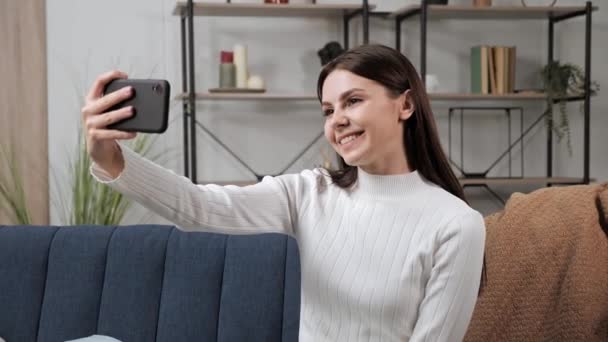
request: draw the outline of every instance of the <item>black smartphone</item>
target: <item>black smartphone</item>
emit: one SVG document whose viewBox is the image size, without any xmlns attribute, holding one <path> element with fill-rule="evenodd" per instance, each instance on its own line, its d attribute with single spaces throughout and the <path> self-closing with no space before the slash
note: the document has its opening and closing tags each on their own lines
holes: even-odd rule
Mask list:
<svg viewBox="0 0 608 342">
<path fill-rule="evenodd" d="M 107 111 L 110 111 L 129 106 L 133 106 L 134 110 L 134 115 L 126 119 L 120 121 L 108 126 L 107 128 L 125 131 L 151 133 L 162 133 L 166 131 L 168 122 L 170 95 L 170 86 L 169 82 L 165 80 L 145 79 L 116 79 L 105 85 L 104 94 L 108 94 L 118 90 L 127 86 L 133 87 L 133 95 L 128 99 L 112 107 Z"/>
</svg>

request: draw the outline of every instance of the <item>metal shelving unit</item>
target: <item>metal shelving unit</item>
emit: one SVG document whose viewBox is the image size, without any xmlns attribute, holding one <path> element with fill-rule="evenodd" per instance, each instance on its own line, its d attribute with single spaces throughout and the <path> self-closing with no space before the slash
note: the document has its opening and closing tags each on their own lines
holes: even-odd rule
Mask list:
<svg viewBox="0 0 608 342">
<path fill-rule="evenodd" d="M 584 115 L 584 171 L 582 177 L 553 177 L 553 132 L 548 128 L 547 135 L 547 168 L 546 177 L 468 177 L 460 179 L 463 186 L 515 185 L 532 184 L 588 184 L 590 180 L 589 174 L 590 83 L 591 61 L 590 57 L 592 12 L 598 9 L 588 2 L 583 6 L 524 7 L 520 6 L 493 6 L 484 8 L 462 5 L 429 5 L 425 0 L 419 5 L 409 5 L 393 12 L 372 12 L 374 7 L 364 0 L 359 4 L 306 5 L 292 4 L 233 4 L 229 0 L 225 3 L 209 3 L 189 1 L 177 1 L 173 14 L 181 17 L 182 75 L 182 84 L 183 92 L 176 97 L 183 101 L 184 163 L 184 172 L 193 182 L 197 183 L 197 168 L 196 127 L 200 128 L 250 171 L 259 181 L 262 177 L 247 165 L 210 131 L 196 120 L 196 101 L 316 101 L 316 94 L 266 93 L 228 93 L 224 94 L 200 92 L 196 92 L 194 81 L 194 17 L 242 16 L 253 17 L 310 17 L 343 18 L 343 46 L 349 48 L 350 21 L 355 17 L 362 16 L 363 42 L 367 43 L 369 39 L 369 18 L 373 16 L 395 21 L 395 47 L 401 49 L 401 33 L 405 20 L 420 17 L 420 47 L 421 59 L 419 71 L 424 81 L 427 69 L 427 28 L 430 20 L 453 19 L 463 20 L 478 19 L 509 20 L 547 20 L 549 24 L 547 61 L 554 61 L 554 25 L 562 21 L 578 17 L 585 17 L 585 58 L 584 69 L 586 82 L 584 94 L 570 96 L 565 101 L 572 102 L 583 101 Z M 547 97 L 541 93 L 481 94 L 459 93 L 430 93 L 431 101 L 454 102 L 486 101 L 501 102 L 545 101 Z M 297 161 L 322 136 L 322 132 L 281 171 L 276 174 L 281 174 Z M 533 126 L 543 121 L 537 118 L 509 148 L 510 149 L 522 139 Z M 242 185 L 255 183 L 255 181 L 237 181 L 228 183 Z"/>
<path fill-rule="evenodd" d="M 554 28 L 557 23 L 573 18 L 584 17 L 585 21 L 585 32 L 584 67 L 585 81 L 583 94 L 569 97 L 566 101 L 583 101 L 584 115 L 584 148 L 583 173 L 582 177 L 553 177 L 553 132 L 548 127 L 547 132 L 547 158 L 546 177 L 467 177 L 460 179 L 463 186 L 475 186 L 531 184 L 541 183 L 549 186 L 555 184 L 588 184 L 590 180 L 589 170 L 590 156 L 590 119 L 591 31 L 592 12 L 598 9 L 588 0 L 584 6 L 559 6 L 539 7 L 505 6 L 476 7 L 463 5 L 431 5 L 425 0 L 419 5 L 410 5 L 391 13 L 376 13 L 395 22 L 395 45 L 397 49 L 401 49 L 401 32 L 404 21 L 414 17 L 420 17 L 420 52 L 421 56 L 419 70 L 423 81 L 427 70 L 427 28 L 430 20 L 453 19 L 463 20 L 476 19 L 511 20 L 548 20 L 548 45 L 547 58 L 548 62 L 554 61 Z M 542 100 L 547 98 L 542 94 L 521 94 L 515 93 L 502 95 L 463 94 L 452 94 L 448 96 L 442 96 L 438 94 L 430 94 L 431 100 L 452 101 L 482 100 L 503 101 Z M 526 131 L 522 136 L 511 145 L 509 149 L 527 134 L 533 126 L 544 120 L 537 119 Z"/>
<path fill-rule="evenodd" d="M 194 35 L 194 17 L 237 17 L 241 16 L 254 17 L 313 17 L 342 18 L 343 24 L 343 44 L 346 50 L 349 46 L 349 37 L 350 23 L 353 17 L 362 16 L 363 40 L 366 44 L 369 39 L 369 23 L 370 11 L 375 7 L 368 4 L 368 0 L 362 0 L 360 5 L 350 4 L 242 4 L 232 3 L 228 0 L 224 3 L 208 3 L 190 1 L 177 1 L 173 14 L 181 17 L 182 93 L 176 97 L 182 100 L 183 128 L 184 174 L 197 184 L 197 152 L 196 131 L 197 127 L 201 129 L 253 174 L 259 181 L 263 177 L 251 168 L 208 129 L 197 120 L 196 101 L 225 100 L 238 100 L 305 101 L 317 100 L 313 94 L 275 94 L 271 93 L 255 94 L 221 94 L 197 93 L 195 88 Z M 282 174 L 302 156 L 323 134 L 321 133 L 281 171 L 276 174 Z M 229 184 L 250 184 L 250 182 L 237 181 Z"/>
</svg>

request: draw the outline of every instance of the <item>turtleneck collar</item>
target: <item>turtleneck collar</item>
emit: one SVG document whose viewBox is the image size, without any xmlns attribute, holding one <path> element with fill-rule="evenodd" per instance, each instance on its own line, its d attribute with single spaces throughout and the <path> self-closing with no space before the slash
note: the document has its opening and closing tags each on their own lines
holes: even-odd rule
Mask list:
<svg viewBox="0 0 608 342">
<path fill-rule="evenodd" d="M 424 188 L 429 186 L 421 174 L 416 170 L 408 173 L 392 175 L 379 175 L 369 174 L 358 167 L 358 177 L 355 189 L 355 193 L 379 199 L 398 198 L 402 198 L 407 195 L 415 193 Z"/>
</svg>

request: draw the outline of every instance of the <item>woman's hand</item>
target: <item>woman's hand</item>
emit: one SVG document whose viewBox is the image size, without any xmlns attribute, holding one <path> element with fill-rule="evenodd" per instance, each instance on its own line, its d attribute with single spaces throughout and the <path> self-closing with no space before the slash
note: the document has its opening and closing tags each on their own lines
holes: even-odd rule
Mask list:
<svg viewBox="0 0 608 342">
<path fill-rule="evenodd" d="M 81 111 L 83 116 L 83 124 L 85 132 L 87 149 L 91 159 L 114 178 L 118 177 L 124 168 L 124 159 L 119 146 L 115 140 L 124 140 L 136 138 L 136 132 L 127 132 L 116 130 L 108 129 L 107 126 L 134 115 L 132 107 L 127 107 L 107 112 L 109 108 L 131 97 L 133 93 L 132 87 L 125 87 L 114 92 L 104 95 L 103 92 L 106 85 L 114 79 L 121 78 L 127 79 L 126 73 L 118 71 L 112 71 L 98 76 L 85 99 L 85 104 Z"/>
</svg>

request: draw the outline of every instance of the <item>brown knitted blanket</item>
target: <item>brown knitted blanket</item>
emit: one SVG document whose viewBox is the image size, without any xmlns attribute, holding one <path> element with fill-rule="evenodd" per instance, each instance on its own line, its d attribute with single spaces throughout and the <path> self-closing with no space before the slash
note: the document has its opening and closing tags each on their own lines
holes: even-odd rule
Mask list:
<svg viewBox="0 0 608 342">
<path fill-rule="evenodd" d="M 608 183 L 598 185 L 592 185 L 546 188 L 527 194 L 513 194 L 502 211 L 487 217 L 486 260 L 487 281 L 479 297 L 465 341 L 608 341 L 608 225 Z"/>
</svg>

